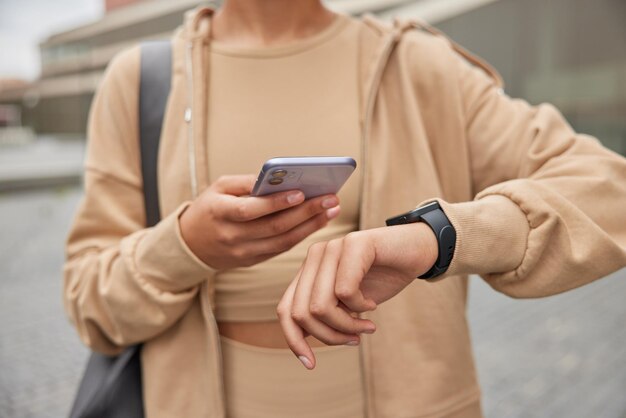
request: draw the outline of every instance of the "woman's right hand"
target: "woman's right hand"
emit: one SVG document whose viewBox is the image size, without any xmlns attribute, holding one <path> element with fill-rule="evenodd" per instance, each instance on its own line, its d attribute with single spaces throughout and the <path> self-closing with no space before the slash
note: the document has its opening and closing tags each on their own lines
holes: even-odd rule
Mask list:
<svg viewBox="0 0 626 418">
<path fill-rule="evenodd" d="M 208 265 L 218 270 L 254 265 L 288 250 L 311 234 L 324 226 L 339 214 L 339 202 L 337 196 L 333 194 L 320 196 L 305 201 L 303 192 L 296 190 L 281 192 L 259 197 L 249 196 L 256 180 L 255 175 L 230 175 L 220 177 L 205 190 L 181 215 L 179 220 L 182 237 L 194 254 Z"/>
</svg>

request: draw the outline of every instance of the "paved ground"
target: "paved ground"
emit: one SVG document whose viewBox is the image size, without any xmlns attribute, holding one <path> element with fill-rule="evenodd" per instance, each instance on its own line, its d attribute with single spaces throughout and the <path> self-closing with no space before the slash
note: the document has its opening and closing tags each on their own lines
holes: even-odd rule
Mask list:
<svg viewBox="0 0 626 418">
<path fill-rule="evenodd" d="M 0 144 L 0 192 L 38 185 L 56 185 L 72 183 L 77 184 L 82 174 L 85 140 L 79 137 L 67 137 L 41 136 L 29 143 L 12 145 Z"/>
<path fill-rule="evenodd" d="M 492 418 L 559 417 L 578 418 L 626 418 L 626 269 L 582 288 L 561 295 L 539 300 L 513 300 L 495 292 L 477 277 L 472 283 L 469 314 L 480 378 L 483 388 L 483 397 L 486 416 Z"/>
<path fill-rule="evenodd" d="M 63 241 L 80 192 L 76 189 L 0 194 L 0 417 L 64 417 L 70 404 L 86 354 L 64 315 L 61 303 L 61 268 L 63 257 Z"/>
<path fill-rule="evenodd" d="M 485 414 L 489 418 L 545 417 L 592 418 L 626 418 L 626 269 L 608 278 L 572 292 L 545 300 L 514 301 L 493 291 L 477 278 L 472 282 L 469 314 L 474 336 L 475 349 L 484 395 Z M 87 354 L 65 318 L 61 304 L 61 273 L 63 240 L 80 193 L 76 188 L 0 194 L 0 417 L 66 417 Z"/>
</svg>

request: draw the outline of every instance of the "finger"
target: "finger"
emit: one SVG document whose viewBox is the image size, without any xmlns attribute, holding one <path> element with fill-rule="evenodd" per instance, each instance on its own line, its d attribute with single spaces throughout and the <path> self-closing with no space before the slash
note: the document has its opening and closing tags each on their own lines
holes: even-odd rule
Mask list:
<svg viewBox="0 0 626 418">
<path fill-rule="evenodd" d="M 376 305 L 375 301 L 365 298 L 360 288 L 361 282 L 373 264 L 375 259 L 375 254 L 373 245 L 361 235 L 353 233 L 347 235 L 344 239 L 343 253 L 337 269 L 337 276 L 334 291 L 337 298 L 346 305 L 350 311 L 359 313 L 375 309 Z"/>
<path fill-rule="evenodd" d="M 247 242 L 243 247 L 251 254 L 272 254 L 276 255 L 289 250 L 313 233 L 327 225 L 329 219 L 326 212 L 317 215 L 287 232 L 283 234 L 268 238 L 264 238 Z M 338 212 L 332 215 L 337 216 Z"/>
<path fill-rule="evenodd" d="M 215 191 L 223 194 L 227 194 L 237 196 L 249 195 L 253 189 L 256 179 L 255 175 L 225 175 L 219 177 L 212 185 Z"/>
<path fill-rule="evenodd" d="M 311 293 L 315 278 L 325 252 L 326 243 L 317 243 L 311 246 L 307 255 L 303 269 L 298 281 L 293 299 L 292 312 L 292 317 L 299 326 L 312 335 L 323 342 L 329 345 L 338 345 L 343 344 L 358 345 L 360 339 L 358 335 L 354 334 L 348 334 L 335 330 L 312 316 L 309 309 Z"/>
<path fill-rule="evenodd" d="M 291 208 L 259 218 L 245 224 L 247 238 L 263 238 L 270 237 L 282 234 L 294 228 L 313 217 L 339 205 L 339 201 L 337 197 L 331 194 L 317 197 L 306 201 L 301 204 Z"/>
<path fill-rule="evenodd" d="M 342 256 L 343 240 L 337 239 L 329 242 L 326 247 L 322 261 L 319 268 L 313 285 L 309 308 L 312 316 L 321 322 L 338 331 L 348 334 L 373 333 L 376 327 L 372 321 L 353 317 L 350 313 L 340 306 L 335 294 L 335 282 L 338 266 Z"/>
<path fill-rule="evenodd" d="M 305 198 L 304 193 L 298 190 L 292 190 L 288 191 L 280 192 L 258 197 L 254 196 L 239 197 L 233 196 L 227 194 L 223 195 L 222 205 L 217 208 L 218 215 L 228 220 L 239 222 L 247 222 L 297 205 L 303 202 Z"/>
<path fill-rule="evenodd" d="M 296 277 L 289 285 L 277 307 L 277 311 L 279 322 L 288 345 L 291 350 L 307 369 L 311 370 L 316 366 L 316 360 L 313 351 L 305 338 L 306 336 L 305 331 L 292 319 L 291 314 L 294 293 L 302 267 Z"/>
<path fill-rule="evenodd" d="M 243 267 L 250 266 L 269 259 L 287 251 L 307 237 L 327 224 L 328 220 L 327 216 L 324 212 L 302 224 L 285 234 L 279 236 L 245 242 L 245 241 L 240 244 L 241 257 L 246 261 L 241 266 Z"/>
</svg>

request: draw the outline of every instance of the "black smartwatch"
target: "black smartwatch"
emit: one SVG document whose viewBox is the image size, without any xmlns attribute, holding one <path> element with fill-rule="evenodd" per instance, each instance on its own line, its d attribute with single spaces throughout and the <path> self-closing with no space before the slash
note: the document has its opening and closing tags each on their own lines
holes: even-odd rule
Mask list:
<svg viewBox="0 0 626 418">
<path fill-rule="evenodd" d="M 456 231 L 443 211 L 437 201 L 435 201 L 406 213 L 390 218 L 386 220 L 386 225 L 389 226 L 420 222 L 424 222 L 433 230 L 438 242 L 438 257 L 435 263 L 431 269 L 417 278 L 422 279 L 432 279 L 442 274 L 446 271 L 450 264 L 454 253 L 456 241 Z"/>
</svg>

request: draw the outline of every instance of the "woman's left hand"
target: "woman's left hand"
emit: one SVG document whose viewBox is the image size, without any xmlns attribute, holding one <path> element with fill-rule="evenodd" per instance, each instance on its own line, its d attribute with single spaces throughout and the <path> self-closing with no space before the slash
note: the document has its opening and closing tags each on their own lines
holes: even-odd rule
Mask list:
<svg viewBox="0 0 626 418">
<path fill-rule="evenodd" d="M 377 305 L 393 297 L 420 275 L 428 271 L 436 261 L 438 254 L 436 237 L 428 225 L 421 222 L 354 232 L 342 238 L 313 244 L 309 249 L 306 257 L 298 273 L 284 294 L 277 308 L 278 317 L 289 347 L 308 369 L 315 368 L 315 357 L 305 337 L 311 335 L 329 345 L 359 345 L 361 333 L 374 333 L 375 325 L 372 321 L 355 317 L 359 313 L 376 309 Z"/>
</svg>

